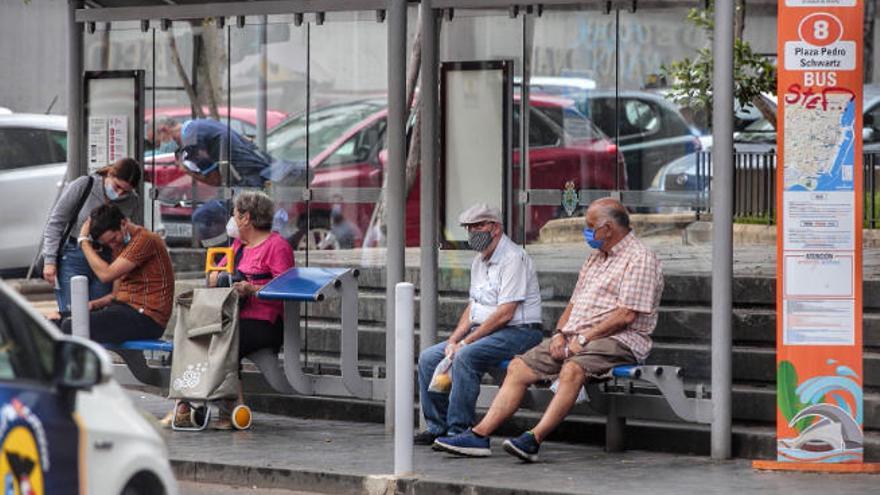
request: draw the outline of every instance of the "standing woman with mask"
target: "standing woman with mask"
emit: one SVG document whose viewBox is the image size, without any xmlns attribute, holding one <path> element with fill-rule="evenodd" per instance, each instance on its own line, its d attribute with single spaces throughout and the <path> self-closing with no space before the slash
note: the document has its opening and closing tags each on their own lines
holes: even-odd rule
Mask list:
<svg viewBox="0 0 880 495">
<path fill-rule="evenodd" d="M 70 280 L 73 276 L 82 275 L 88 277 L 90 309 L 93 301 L 111 292 L 113 283 L 102 283 L 90 267 L 77 241 L 77 235 L 92 211 L 102 204 L 112 204 L 118 207 L 126 217 L 134 217 L 140 203 L 136 191 L 141 179 L 140 163 L 131 158 L 123 158 L 89 175 L 77 178 L 66 186 L 52 210 L 44 230 L 42 252 L 44 260 L 43 278 L 54 285 L 59 312 L 64 313 L 69 312 L 70 300 Z M 82 207 L 77 212 L 77 207 L 84 196 Z M 65 231 L 69 232 L 66 238 L 62 239 Z"/>
</svg>

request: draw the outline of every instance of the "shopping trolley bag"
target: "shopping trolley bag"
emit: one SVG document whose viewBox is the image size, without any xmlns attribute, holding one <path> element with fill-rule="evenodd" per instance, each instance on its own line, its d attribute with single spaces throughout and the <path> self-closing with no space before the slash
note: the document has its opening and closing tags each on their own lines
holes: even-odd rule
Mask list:
<svg viewBox="0 0 880 495">
<path fill-rule="evenodd" d="M 169 398 L 188 401 L 209 401 L 236 398 L 238 391 L 238 359 L 239 345 L 238 338 L 239 316 L 238 296 L 234 289 L 228 288 L 198 288 L 184 292 L 175 299 L 177 314 L 174 333 L 174 348 L 169 386 Z M 203 426 L 208 423 L 205 417 Z"/>
</svg>

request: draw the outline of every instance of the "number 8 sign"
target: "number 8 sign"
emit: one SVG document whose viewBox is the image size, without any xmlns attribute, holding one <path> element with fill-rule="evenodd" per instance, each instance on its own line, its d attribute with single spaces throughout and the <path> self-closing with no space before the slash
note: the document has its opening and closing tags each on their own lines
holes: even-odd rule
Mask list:
<svg viewBox="0 0 880 495">
<path fill-rule="evenodd" d="M 827 13 L 814 13 L 804 18 L 801 22 L 798 28 L 798 34 L 801 40 L 811 45 L 820 47 L 828 45 L 839 41 L 843 33 L 843 29 L 841 21 L 835 16 Z"/>
</svg>

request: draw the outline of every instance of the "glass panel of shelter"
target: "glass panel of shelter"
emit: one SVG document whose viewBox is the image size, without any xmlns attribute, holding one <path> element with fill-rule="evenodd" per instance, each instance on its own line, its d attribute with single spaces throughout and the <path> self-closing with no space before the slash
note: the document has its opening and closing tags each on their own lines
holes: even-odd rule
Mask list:
<svg viewBox="0 0 880 495">
<path fill-rule="evenodd" d="M 525 218 L 525 237 L 537 265 L 552 265 L 556 268 L 575 268 L 582 259 L 582 253 L 573 251 L 571 256 L 558 256 L 559 242 L 574 247 L 582 244 L 583 211 L 591 201 L 609 195 L 617 196 L 632 212 L 688 210 L 706 198 L 697 191 L 686 193 L 668 193 L 656 187 L 654 178 L 668 163 L 700 150 L 698 126 L 683 118 L 680 108 L 667 98 L 668 81 L 664 81 L 662 67 L 674 61 L 693 56 L 707 42 L 700 31 L 685 23 L 689 7 L 640 8 L 633 12 L 624 10 L 584 9 L 575 12 L 565 9 L 545 8 L 541 16 L 534 16 L 534 32 L 531 62 L 531 96 L 533 100 L 555 96 L 569 100 L 572 109 L 563 111 L 562 126 L 566 144 L 557 150 L 575 156 L 581 167 L 576 173 L 556 165 L 552 174 L 531 174 L 538 180 L 527 181 L 528 213 Z M 529 156 L 534 156 L 542 148 L 531 145 Z M 530 119 L 530 126 L 541 125 L 539 119 Z M 541 133 L 530 129 L 530 138 Z M 557 151 L 545 146 L 544 152 Z"/>
<path fill-rule="evenodd" d="M 522 176 L 520 145 L 520 98 L 517 89 L 523 78 L 523 52 L 524 15 L 512 16 L 510 11 L 494 9 L 456 9 L 450 16 L 448 11 L 444 13 L 439 30 L 439 62 L 511 60 L 513 64 L 513 94 L 511 126 L 511 143 L 513 150 L 508 173 L 508 185 L 513 191 L 508 196 L 514 199 L 508 203 L 509 214 L 505 232 L 513 239 L 519 242 L 523 235 L 522 222 L 525 206 L 516 201 L 516 191 L 521 190 Z M 441 269 L 453 267 L 469 267 L 474 254 L 454 249 L 442 249 L 439 256 Z M 449 246 L 445 241 L 448 237 L 447 230 L 456 223 L 458 213 L 449 212 L 450 218 L 446 219 L 447 225 L 439 225 L 441 246 Z M 418 229 L 413 235 L 409 235 L 410 225 L 418 223 L 418 218 L 407 217 L 408 245 L 418 245 Z M 442 330 L 454 327 L 456 321 L 438 322 L 438 328 Z M 473 198 L 472 203 L 486 202 L 486 198 Z M 443 191 L 441 187 L 440 194 L 441 209 L 443 206 Z M 502 204 L 494 204 L 490 206 L 502 208 Z M 443 109 L 441 101 L 440 113 L 442 118 Z M 503 181 L 504 177 L 498 177 L 497 181 Z M 443 153 L 438 148 L 438 155 Z"/>
<path fill-rule="evenodd" d="M 273 228 L 287 239 L 295 233 L 295 225 L 288 221 L 291 215 L 304 205 L 302 198 L 306 187 L 305 170 L 305 150 L 285 145 L 285 139 L 296 122 L 303 119 L 307 108 L 307 24 L 296 22 L 293 15 L 247 17 L 241 29 L 232 28 L 231 77 L 231 105 L 233 117 L 233 130 L 238 125 L 244 138 L 254 143 L 271 167 L 271 172 L 267 171 L 261 175 L 262 190 L 271 196 L 275 205 Z M 261 97 L 265 98 L 266 117 L 266 132 L 264 141 L 258 134 L 258 122 Z M 260 71 L 265 67 L 265 94 L 260 85 Z M 265 37 L 265 50 L 261 50 L 261 40 Z M 302 263 L 298 256 L 297 263 Z"/>
<path fill-rule="evenodd" d="M 654 212 L 686 212 L 705 205 L 709 195 L 693 188 L 677 189 L 673 183 L 667 188 L 666 179 L 670 167 L 678 168 L 687 163 L 703 168 L 702 149 L 701 134 L 710 133 L 705 111 L 672 100 L 670 82 L 664 74 L 663 67 L 686 58 L 694 59 L 698 50 L 707 46 L 708 41 L 704 32 L 686 20 L 691 7 L 638 8 L 635 12 L 619 11 L 620 66 L 618 79 L 620 88 L 618 105 L 620 134 L 619 147 L 625 158 L 630 182 L 629 190 L 621 192 L 622 201 L 637 211 Z"/>
<path fill-rule="evenodd" d="M 111 24 L 102 22 L 94 25 L 94 31 L 89 30 L 84 37 L 84 70 L 89 71 L 120 71 L 145 70 L 145 101 L 141 103 L 144 107 L 145 116 L 150 114 L 151 86 L 149 82 L 154 76 L 152 60 L 154 53 L 153 37 L 150 30 L 142 31 L 140 22 L 119 22 Z M 150 196 L 150 189 L 153 183 L 149 169 L 144 172 L 143 204 L 135 215 L 139 222 L 143 222 L 152 228 L 154 217 L 152 213 L 157 211 Z M 141 161 L 143 157 L 131 156 Z M 96 167 L 104 166 L 96 164 Z"/>
</svg>

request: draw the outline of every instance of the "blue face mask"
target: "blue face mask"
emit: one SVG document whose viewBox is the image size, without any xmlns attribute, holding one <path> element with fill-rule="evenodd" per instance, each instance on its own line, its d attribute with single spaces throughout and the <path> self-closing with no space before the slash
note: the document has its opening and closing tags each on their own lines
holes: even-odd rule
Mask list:
<svg viewBox="0 0 880 495">
<path fill-rule="evenodd" d="M 586 242 L 591 248 L 596 249 L 601 249 L 604 243 L 604 240 L 600 240 L 595 238 L 595 234 L 596 230 L 588 227 L 583 228 L 583 234 Z"/>
<path fill-rule="evenodd" d="M 105 194 L 110 201 L 114 201 L 119 200 L 120 196 L 115 190 L 108 180 L 105 180 L 104 184 Z"/>
</svg>

